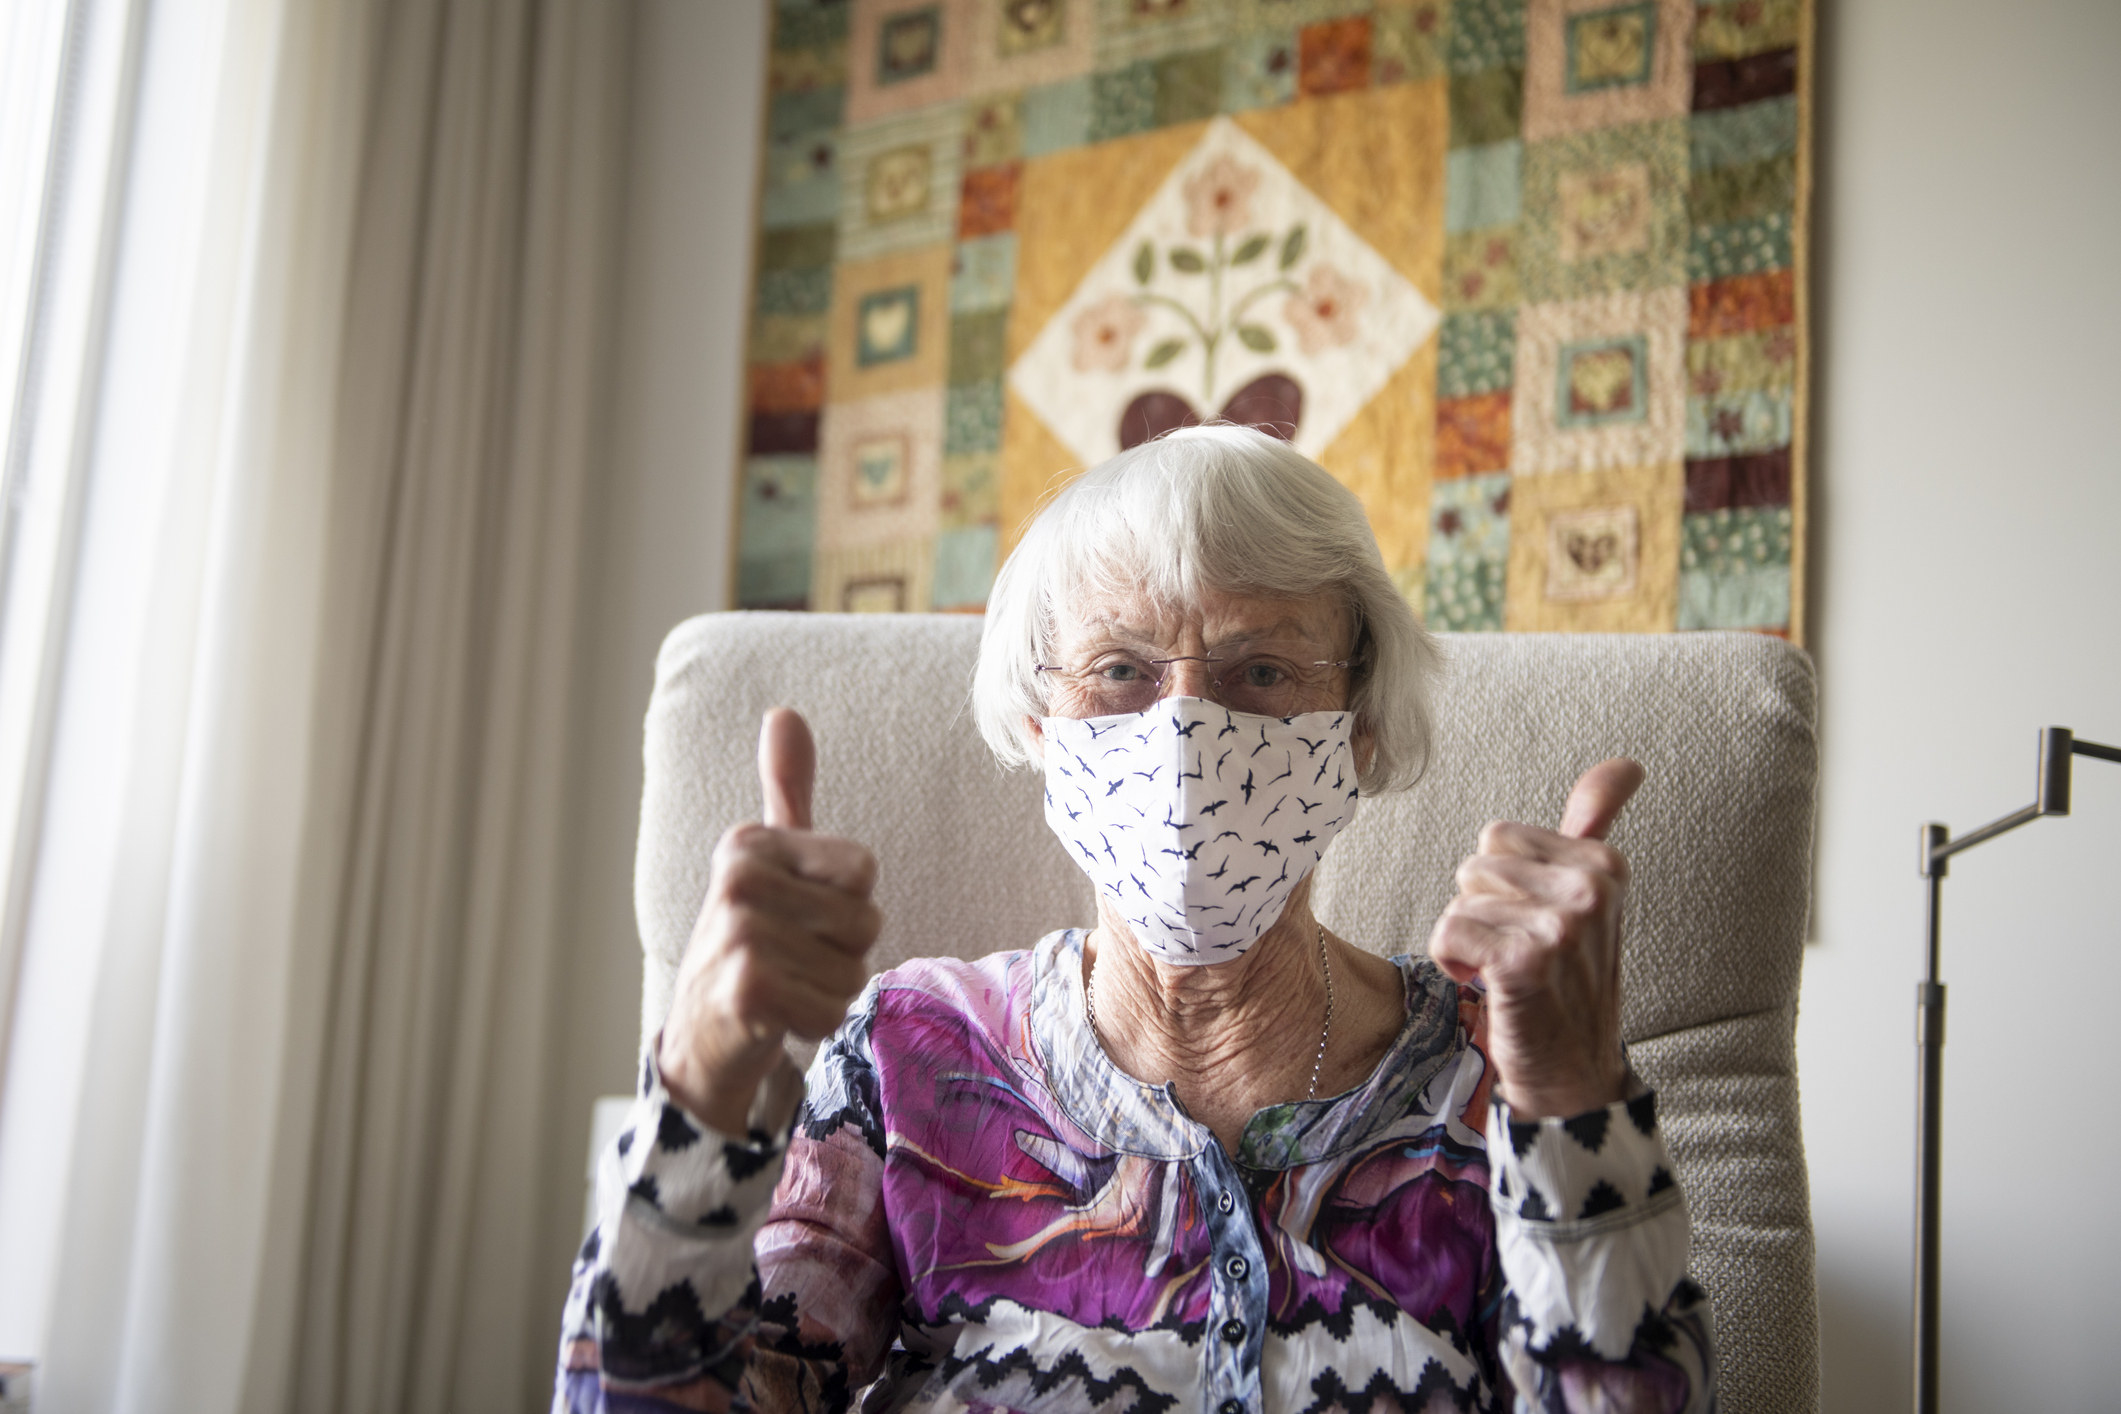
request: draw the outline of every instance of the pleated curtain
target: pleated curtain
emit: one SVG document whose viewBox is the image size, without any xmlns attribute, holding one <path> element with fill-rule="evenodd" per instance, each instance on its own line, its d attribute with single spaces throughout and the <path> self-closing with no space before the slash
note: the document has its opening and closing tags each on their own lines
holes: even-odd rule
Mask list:
<svg viewBox="0 0 2121 1414">
<path fill-rule="evenodd" d="M 143 374 L 170 406 L 173 431 L 126 464 L 160 499 L 123 505 L 121 470 L 90 448 L 79 554 L 82 584 L 105 562 L 145 563 L 118 615 L 77 601 L 62 639 L 41 860 L 24 926 L 0 1150 L 0 1199 L 46 1204 L 48 1224 L 16 1245 L 38 1255 L 44 1337 L 38 1411 L 515 1411 L 544 1407 L 581 1196 L 579 1146 L 588 1118 L 550 1104 L 566 999 L 561 995 L 593 561 L 623 192 L 631 6 L 603 0 L 143 0 L 104 7 L 130 30 L 142 124 L 175 92 L 199 121 L 201 190 L 183 230 L 118 228 L 109 325 L 114 360 L 132 320 L 179 319 L 178 355 Z M 104 366 L 92 438 L 110 452 L 144 405 Z M 141 212 L 157 142 L 143 127 L 121 162 L 134 218 Z M 182 262 L 163 255 L 161 314 L 124 270 L 183 235 Z M 93 712 L 85 664 L 130 685 Z"/>
<path fill-rule="evenodd" d="M 409 2 L 388 11 L 351 270 L 337 524 L 347 539 L 329 617 L 363 707 L 342 761 L 345 830 L 335 836 L 330 982 L 319 1008 L 316 1109 L 293 1336 L 292 1407 L 321 1411 L 525 1409 L 548 1382 L 567 1250 L 554 1251 L 550 1213 L 578 1202 L 578 1173 L 541 1167 L 555 1127 L 574 1137 L 584 1120 L 545 1104 L 556 1032 L 568 792 L 580 697 L 580 606 L 613 287 L 614 220 L 622 199 L 623 51 L 616 13 L 589 0 L 512 4 Z"/>
</svg>

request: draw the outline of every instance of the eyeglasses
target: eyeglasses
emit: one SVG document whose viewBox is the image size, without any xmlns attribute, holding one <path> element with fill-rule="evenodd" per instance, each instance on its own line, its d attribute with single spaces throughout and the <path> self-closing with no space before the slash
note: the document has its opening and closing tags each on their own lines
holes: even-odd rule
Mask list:
<svg viewBox="0 0 2121 1414">
<path fill-rule="evenodd" d="M 1216 655 L 1181 655 L 1154 659 L 1137 650 L 1107 648 L 1079 667 L 1034 664 L 1037 672 L 1066 680 L 1086 701 L 1093 716 L 1132 714 L 1149 709 L 1163 694 L 1164 681 L 1180 662 L 1211 664 L 1210 698 L 1233 711 L 1269 716 L 1288 716 L 1317 707 L 1312 696 L 1330 683 L 1334 672 L 1359 666 L 1360 659 L 1322 660 L 1317 645 L 1298 642 L 1249 642 L 1230 646 Z"/>
</svg>

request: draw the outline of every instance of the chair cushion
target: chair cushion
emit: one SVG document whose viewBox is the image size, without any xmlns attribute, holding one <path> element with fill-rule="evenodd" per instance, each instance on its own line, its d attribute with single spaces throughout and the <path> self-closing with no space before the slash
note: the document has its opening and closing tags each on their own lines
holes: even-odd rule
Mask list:
<svg viewBox="0 0 2121 1414">
<path fill-rule="evenodd" d="M 1673 636 L 1443 635 L 1447 668 L 1436 690 L 1437 735 L 1428 772 L 1411 791 L 1367 801 L 1320 866 L 1314 897 L 1320 917 L 1340 935 L 1382 954 L 1420 950 L 1482 823 L 1499 817 L 1554 824 L 1576 776 L 1604 756 L 1634 755 L 1649 775 L 1610 837 L 1631 861 L 1623 1027 L 1637 1069 L 1655 1087 L 1694 1219 L 1692 1269 L 1713 1297 L 1727 1411 L 1812 1411 L 1818 1404 L 1813 1256 L 1794 1064 L 1794 1018 L 1808 903 L 1816 755 L 1810 660 L 1781 641 L 1745 633 Z M 982 621 L 977 617 L 740 613 L 690 619 L 665 640 L 648 717 L 636 897 L 644 950 L 643 1045 L 660 1025 L 721 831 L 759 813 L 755 734 L 765 708 L 796 706 L 818 739 L 817 828 L 859 838 L 877 852 L 885 931 L 871 958 L 877 971 L 918 955 L 974 956 L 1029 945 L 1051 928 L 1095 920 L 1089 885 L 1043 824 L 1039 776 L 999 770 L 973 727 L 967 694 Z"/>
</svg>

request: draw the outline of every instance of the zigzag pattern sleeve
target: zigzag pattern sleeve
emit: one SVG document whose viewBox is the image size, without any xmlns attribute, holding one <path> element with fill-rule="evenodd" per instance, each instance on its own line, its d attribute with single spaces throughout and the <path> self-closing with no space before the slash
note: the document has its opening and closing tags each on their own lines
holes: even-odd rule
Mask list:
<svg viewBox="0 0 2121 1414">
<path fill-rule="evenodd" d="M 1635 1410 L 1702 1411 L 1714 1408 L 1714 1357 L 1707 1296 L 1686 1274 L 1689 1232 L 1686 1206 L 1657 1123 L 1654 1091 L 1567 1119 L 1515 1120 L 1499 1099 L 1491 1108 L 1487 1137 L 1498 1248 L 1506 1286 L 1498 1336 L 1500 1360 L 1525 1407 L 1545 1411 Z"/>
<path fill-rule="evenodd" d="M 835 1133 L 851 1126 L 859 1153 L 870 1156 L 859 1100 L 876 1092 L 861 1083 L 871 991 L 846 1029 L 822 1050 L 812 1078 L 832 1109 L 823 1119 L 804 1106 L 804 1080 L 786 1060 L 761 1087 L 741 1142 L 709 1128 L 676 1104 L 664 1090 L 652 1059 L 645 1061 L 629 1123 L 598 1164 L 596 1227 L 578 1255 L 564 1317 L 553 1409 L 574 1414 L 608 1411 L 843 1408 L 852 1396 L 847 1351 L 855 1348 L 872 1368 L 895 1331 L 895 1275 L 879 1214 L 881 1162 L 847 1162 L 848 1144 Z M 850 1288 L 848 1273 L 867 1278 Z"/>
</svg>

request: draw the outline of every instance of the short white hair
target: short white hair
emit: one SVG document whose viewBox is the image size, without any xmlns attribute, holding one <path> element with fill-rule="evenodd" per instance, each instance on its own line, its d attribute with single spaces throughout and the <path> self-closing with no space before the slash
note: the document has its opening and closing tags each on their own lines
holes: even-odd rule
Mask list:
<svg viewBox="0 0 2121 1414">
<path fill-rule="evenodd" d="M 1426 767 L 1431 731 L 1429 683 L 1438 661 L 1436 645 L 1390 578 L 1359 500 L 1327 472 L 1280 439 L 1243 426 L 1219 424 L 1182 429 L 1119 454 L 1068 484 L 1038 514 L 998 575 L 989 599 L 973 690 L 973 710 L 981 733 L 1004 766 L 1031 765 L 1039 760 L 1027 720 L 1048 715 L 1047 687 L 1035 667 L 1053 652 L 1057 605 L 1078 594 L 1142 593 L 1161 606 L 1185 607 L 1212 591 L 1304 600 L 1325 592 L 1341 597 L 1354 631 L 1352 708 L 1356 727 L 1376 744 L 1358 784 L 1369 795 L 1412 785 Z"/>
</svg>

